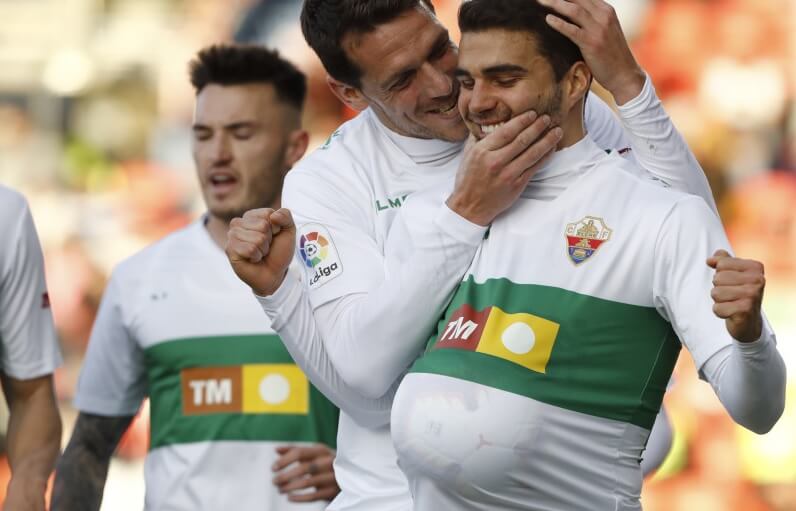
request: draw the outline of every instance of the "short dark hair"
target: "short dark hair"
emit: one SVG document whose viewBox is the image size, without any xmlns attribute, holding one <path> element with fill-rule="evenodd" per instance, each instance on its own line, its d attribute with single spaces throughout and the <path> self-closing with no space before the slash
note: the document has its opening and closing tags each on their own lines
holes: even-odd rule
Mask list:
<svg viewBox="0 0 796 511">
<path fill-rule="evenodd" d="M 219 44 L 207 47 L 201 50 L 189 65 L 190 81 L 198 95 L 208 84 L 216 84 L 224 86 L 257 83 L 265 83 L 273 85 L 279 99 L 302 111 L 307 92 L 306 76 L 291 63 L 281 57 L 278 52 L 259 45 Z"/>
<path fill-rule="evenodd" d="M 349 59 L 342 45 L 343 37 L 349 33 L 365 34 L 373 30 L 378 26 L 392 21 L 416 6 L 424 6 L 434 13 L 434 8 L 431 0 L 305 0 L 301 14 L 301 28 L 306 41 L 318 56 L 327 72 L 336 80 L 361 89 L 362 70 Z"/>
<path fill-rule="evenodd" d="M 584 60 L 581 52 L 577 45 L 548 25 L 545 20 L 546 15 L 551 14 L 562 16 L 541 5 L 535 0 L 470 0 L 463 3 L 459 10 L 458 19 L 461 32 L 476 32 L 494 29 L 528 32 L 534 37 L 539 53 L 547 59 L 552 66 L 556 78 L 559 82 L 575 63 Z"/>
</svg>

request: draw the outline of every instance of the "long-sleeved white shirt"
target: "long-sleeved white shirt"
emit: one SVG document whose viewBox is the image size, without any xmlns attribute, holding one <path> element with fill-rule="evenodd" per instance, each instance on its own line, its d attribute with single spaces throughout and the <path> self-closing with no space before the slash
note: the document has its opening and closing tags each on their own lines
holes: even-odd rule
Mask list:
<svg viewBox="0 0 796 511">
<path fill-rule="evenodd" d="M 345 435 L 364 434 L 359 428 L 370 428 L 388 416 L 381 410 L 399 378 L 418 354 L 430 330 L 477 249 L 486 231 L 451 212 L 443 203 L 424 224 L 407 226 L 410 238 L 404 243 L 391 243 L 387 252 L 387 241 L 401 218 L 400 206 L 410 193 L 430 187 L 455 174 L 460 160 L 461 145 L 402 137 L 387 130 L 369 110 L 342 126 L 323 147 L 301 162 L 287 177 L 282 203 L 292 211 L 299 228 L 300 262 L 307 270 L 300 278 L 292 270 L 276 294 L 259 300 L 294 358 L 312 380 L 343 412 L 337 461 L 346 463 Z M 619 108 L 628 138 L 608 107 L 594 96 L 587 101 L 586 127 L 601 148 L 633 148 L 632 154 L 654 178 L 713 202 L 702 171 L 663 110 L 648 80 L 640 96 Z M 343 470 L 341 485 L 346 496 L 346 475 Z"/>
</svg>

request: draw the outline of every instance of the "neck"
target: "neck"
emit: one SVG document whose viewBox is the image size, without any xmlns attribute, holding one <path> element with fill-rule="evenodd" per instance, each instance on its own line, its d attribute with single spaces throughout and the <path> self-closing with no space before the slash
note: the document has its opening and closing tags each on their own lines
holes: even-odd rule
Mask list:
<svg viewBox="0 0 796 511">
<path fill-rule="evenodd" d="M 584 125 L 584 102 L 582 100 L 570 110 L 561 126 L 563 130 L 563 135 L 556 149 L 560 150 L 571 146 L 579 142 L 584 138 L 586 133 Z"/>
<path fill-rule="evenodd" d="M 229 222 L 226 221 L 209 213 L 208 213 L 205 227 L 209 233 L 211 238 L 217 246 L 224 250 L 227 240 L 227 234 L 229 227 Z"/>
</svg>

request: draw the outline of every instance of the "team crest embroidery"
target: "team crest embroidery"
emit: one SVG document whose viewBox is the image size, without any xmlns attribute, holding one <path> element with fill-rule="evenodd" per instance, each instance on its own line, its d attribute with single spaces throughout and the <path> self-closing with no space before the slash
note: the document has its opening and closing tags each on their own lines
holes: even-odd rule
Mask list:
<svg viewBox="0 0 796 511">
<path fill-rule="evenodd" d="M 578 222 L 567 224 L 566 231 L 566 236 L 568 252 L 569 257 L 575 265 L 579 265 L 590 258 L 599 249 L 601 245 L 609 240 L 612 233 L 612 229 L 608 228 L 603 219 L 597 217 L 587 216 Z"/>
</svg>

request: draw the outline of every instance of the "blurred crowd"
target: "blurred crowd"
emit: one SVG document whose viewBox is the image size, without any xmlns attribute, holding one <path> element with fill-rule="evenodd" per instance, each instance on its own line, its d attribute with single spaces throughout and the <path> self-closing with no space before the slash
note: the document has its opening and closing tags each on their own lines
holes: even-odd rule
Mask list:
<svg viewBox="0 0 796 511">
<path fill-rule="evenodd" d="M 19 0 L 0 3 L 0 132 L 0 182 L 21 190 L 29 199 L 44 247 L 52 306 L 67 364 L 56 374 L 67 438 L 74 415 L 70 403 L 93 320 L 109 273 L 120 260 L 192 220 L 202 211 L 190 153 L 193 94 L 187 79 L 187 62 L 201 46 L 219 41 L 253 42 L 276 47 L 309 75 L 309 101 L 305 119 L 314 148 L 324 141 L 340 121 L 351 115 L 327 90 L 324 71 L 304 42 L 297 22 L 301 0 Z M 733 425 L 707 384 L 700 382 L 686 353 L 682 357 L 666 400 L 675 428 L 674 447 L 662 470 L 645 485 L 643 501 L 647 511 L 796 510 L 796 314 L 796 122 L 796 0 L 618 0 L 614 3 L 637 58 L 652 78 L 660 96 L 708 175 L 736 254 L 764 261 L 768 280 L 764 308 L 780 339 L 780 349 L 790 369 L 791 386 L 785 415 L 773 432 L 759 438 Z M 140 509 L 143 497 L 142 462 L 148 442 L 145 408 L 122 444 L 108 482 L 104 509 Z M 456 40 L 456 0 L 434 0 L 437 10 Z M 0 464 L 0 480 L 8 470 Z"/>
</svg>

